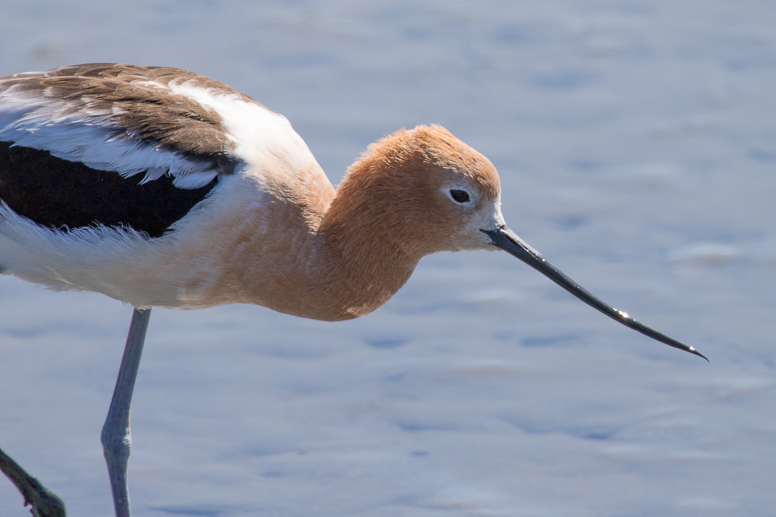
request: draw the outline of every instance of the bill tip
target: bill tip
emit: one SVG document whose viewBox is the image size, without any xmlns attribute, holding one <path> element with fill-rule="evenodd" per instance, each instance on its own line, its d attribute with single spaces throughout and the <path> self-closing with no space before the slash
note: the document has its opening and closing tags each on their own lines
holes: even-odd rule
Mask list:
<svg viewBox="0 0 776 517">
<path fill-rule="evenodd" d="M 693 354 L 698 356 L 704 359 L 708 362 L 710 363 L 710 360 L 704 355 L 699 352 L 693 347 L 688 347 L 690 352 Z"/>
</svg>

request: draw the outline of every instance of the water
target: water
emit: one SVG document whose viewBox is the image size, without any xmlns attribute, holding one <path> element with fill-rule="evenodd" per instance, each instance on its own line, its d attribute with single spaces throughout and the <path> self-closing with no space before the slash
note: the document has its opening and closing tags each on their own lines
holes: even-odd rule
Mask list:
<svg viewBox="0 0 776 517">
<path fill-rule="evenodd" d="M 439 122 L 489 157 L 502 173 L 505 218 L 513 229 L 572 277 L 606 301 L 709 355 L 712 364 L 649 340 L 608 320 L 504 253 L 441 254 L 424 259 L 406 287 L 384 307 L 362 320 L 334 324 L 295 319 L 257 307 L 231 306 L 195 312 L 154 311 L 133 405 L 130 487 L 134 516 L 506 516 L 771 516 L 776 505 L 772 479 L 776 458 L 776 397 L 774 332 L 776 245 L 773 167 L 776 162 L 776 5 L 766 1 L 689 1 L 392 2 L 59 2 L 27 0 L 0 4 L 0 75 L 80 62 L 111 61 L 179 66 L 222 80 L 289 117 L 335 183 L 368 143 L 400 127 Z M 66 501 L 72 517 L 111 516 L 112 504 L 99 438 L 132 309 L 97 295 L 50 292 L 3 276 L 0 280 L 0 446 Z M 11 484 L 0 478 L 0 515 L 28 516 Z"/>
</svg>

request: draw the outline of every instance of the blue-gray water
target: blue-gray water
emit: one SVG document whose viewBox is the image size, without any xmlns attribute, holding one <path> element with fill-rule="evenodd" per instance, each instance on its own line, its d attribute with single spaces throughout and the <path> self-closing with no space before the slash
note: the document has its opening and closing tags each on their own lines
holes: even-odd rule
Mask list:
<svg viewBox="0 0 776 517">
<path fill-rule="evenodd" d="M 776 346 L 776 201 L 776 4 L 770 0 L 494 1 L 137 1 L 133 2 L 18 0 L 0 2 L 0 75 L 81 62 L 114 61 L 183 67 L 222 80 L 289 117 L 335 183 L 368 143 L 400 127 L 439 122 L 492 159 L 502 174 L 504 213 L 511 227 L 569 275 L 615 306 L 706 353 L 712 364 L 639 336 L 590 309 L 505 253 L 442 254 L 424 259 L 406 287 L 386 306 L 362 320 L 334 324 L 295 319 L 258 307 L 232 306 L 196 312 L 154 311 L 133 405 L 130 489 L 135 517 L 191 516 L 404 517 L 479 516 L 633 517 L 638 516 L 772 516 L 776 510 Z M 65 500 L 72 517 L 111 516 L 110 492 L 99 439 L 132 310 L 97 295 L 53 293 L 3 276 L 0 280 L 0 446 Z M 0 516 L 28 516 L 11 484 L 0 478 Z"/>
</svg>

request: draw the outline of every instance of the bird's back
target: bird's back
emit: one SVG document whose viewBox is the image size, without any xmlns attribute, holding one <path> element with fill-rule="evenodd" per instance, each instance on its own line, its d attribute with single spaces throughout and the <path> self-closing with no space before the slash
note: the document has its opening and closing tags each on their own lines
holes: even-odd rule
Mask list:
<svg viewBox="0 0 776 517">
<path fill-rule="evenodd" d="M 193 73 L 172 68 L 93 63 L 0 78 L 0 200 L 0 267 L 2 271 L 57 289 L 97 291 L 138 306 L 158 305 L 189 308 L 240 301 L 238 262 L 248 240 L 256 248 L 254 260 L 269 263 L 287 244 L 278 239 L 279 232 L 306 235 L 313 232 L 335 191 L 302 140 L 283 117 L 224 84 Z"/>
</svg>

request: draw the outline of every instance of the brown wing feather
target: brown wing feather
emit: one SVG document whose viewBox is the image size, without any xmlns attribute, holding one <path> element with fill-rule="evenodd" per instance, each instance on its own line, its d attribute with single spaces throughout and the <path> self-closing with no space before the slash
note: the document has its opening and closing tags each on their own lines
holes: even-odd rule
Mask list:
<svg viewBox="0 0 776 517">
<path fill-rule="evenodd" d="M 222 83 L 195 73 L 175 68 L 102 63 L 67 66 L 40 72 L 23 73 L 0 78 L 0 90 L 12 90 L 16 93 L 25 92 L 32 95 L 66 102 L 63 114 L 87 111 L 90 115 L 108 119 L 130 139 L 151 143 L 182 154 L 191 160 L 212 162 L 212 167 L 220 169 L 233 169 L 236 161 L 233 157 L 233 146 L 223 131 L 220 114 L 183 95 L 147 84 L 154 83 L 165 86 L 174 81 L 178 84 L 186 83 L 199 88 L 216 90 L 258 104 L 255 100 Z"/>
</svg>

